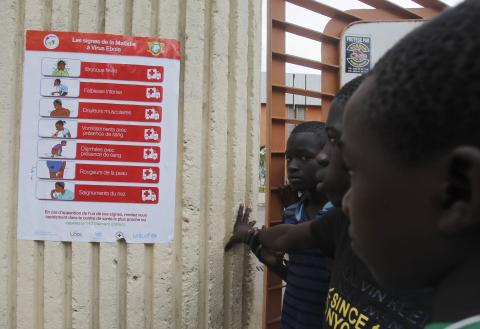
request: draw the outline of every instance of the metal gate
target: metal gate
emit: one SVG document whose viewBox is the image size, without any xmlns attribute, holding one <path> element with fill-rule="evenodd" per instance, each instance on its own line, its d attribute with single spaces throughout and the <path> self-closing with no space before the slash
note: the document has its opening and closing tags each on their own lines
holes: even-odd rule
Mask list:
<svg viewBox="0 0 480 329">
<path fill-rule="evenodd" d="M 438 0 L 412 0 L 422 8 L 404 8 L 386 0 L 358 0 L 374 8 L 342 11 L 313 0 L 267 0 L 267 125 L 266 134 L 267 159 L 266 196 L 266 226 L 281 224 L 283 209 L 277 188 L 285 183 L 285 149 L 287 136 L 286 131 L 287 124 L 300 124 L 302 120 L 288 118 L 285 102 L 285 94 L 301 95 L 321 99 L 321 120 L 325 122 L 333 97 L 339 88 L 340 80 L 340 36 L 342 32 L 350 23 L 364 20 L 368 21 L 391 20 L 428 19 L 438 14 L 449 6 Z M 280 322 L 283 281 L 273 273 L 267 270 L 264 279 L 264 306 L 263 329 L 278 329 Z M 321 71 L 321 90 L 307 90 L 286 85 L 285 78 L 285 73 L 286 62 L 314 69 Z M 286 22 L 286 6 L 287 2 L 327 17 L 331 18 L 323 32 L 309 29 L 291 22 Z M 321 53 L 316 61 L 286 53 L 286 33 L 291 33 L 321 43 Z"/>
</svg>

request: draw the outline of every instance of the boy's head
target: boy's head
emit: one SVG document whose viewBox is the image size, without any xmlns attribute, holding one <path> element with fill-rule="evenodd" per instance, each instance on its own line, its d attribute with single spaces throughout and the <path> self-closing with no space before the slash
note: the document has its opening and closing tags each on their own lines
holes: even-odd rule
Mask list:
<svg viewBox="0 0 480 329">
<path fill-rule="evenodd" d="M 53 103 L 55 109 L 61 109 L 62 107 L 62 101 L 58 99 L 55 99 Z"/>
<path fill-rule="evenodd" d="M 55 79 L 54 82 L 54 86 L 59 86 L 61 84 L 61 80 L 59 79 Z"/>
<path fill-rule="evenodd" d="M 315 159 L 318 154 L 323 148 L 327 140 L 324 123 L 313 121 L 309 121 L 300 124 L 293 129 L 287 143 L 286 153 L 287 167 L 287 172 L 289 184 L 293 189 L 300 192 L 315 191 L 317 183 L 316 172 L 320 169 L 319 165 Z"/>
<path fill-rule="evenodd" d="M 63 193 L 65 189 L 65 183 L 61 182 L 56 182 L 55 185 L 55 192 L 59 193 Z"/>
<path fill-rule="evenodd" d="M 62 120 L 58 120 L 57 122 L 56 120 L 55 126 L 57 130 L 59 130 L 63 129 L 64 126 L 66 122 Z"/>
<path fill-rule="evenodd" d="M 68 143 L 64 140 L 62 140 L 60 144 L 63 146 L 66 146 L 67 144 Z"/>
<path fill-rule="evenodd" d="M 57 69 L 60 70 L 64 70 L 66 65 L 65 61 L 61 60 L 57 62 Z"/>
<path fill-rule="evenodd" d="M 396 288 L 433 286 L 455 267 L 474 257 L 478 260 L 480 228 L 480 109 L 480 41 L 478 37 L 480 33 L 480 1 L 473 0 L 465 2 L 412 32 L 392 48 L 378 63 L 371 74 L 348 102 L 344 119 L 344 160 L 351 173 L 351 187 L 344 200 L 345 209 L 351 219 L 351 232 L 353 248 L 364 260 L 380 283 Z"/>
<path fill-rule="evenodd" d="M 317 179 L 321 182 L 319 188 L 324 191 L 328 199 L 337 207 L 341 206 L 341 202 L 344 195 L 348 189 L 350 183 L 348 173 L 345 169 L 341 155 L 339 142 L 342 134 L 343 127 L 342 119 L 345 106 L 348 100 L 352 95 L 364 79 L 364 76 L 359 76 L 342 87 L 336 95 L 331 106 L 326 126 L 326 131 L 328 138 L 326 145 L 321 153 L 317 157 L 317 161 L 320 165 L 322 169 L 317 172 Z"/>
</svg>

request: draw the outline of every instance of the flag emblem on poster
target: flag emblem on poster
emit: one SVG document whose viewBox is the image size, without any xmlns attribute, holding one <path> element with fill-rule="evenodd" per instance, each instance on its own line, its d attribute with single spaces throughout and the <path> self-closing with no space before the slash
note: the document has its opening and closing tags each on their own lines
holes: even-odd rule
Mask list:
<svg viewBox="0 0 480 329">
<path fill-rule="evenodd" d="M 165 44 L 161 42 L 155 41 L 151 42 L 148 42 L 148 52 L 155 56 L 158 56 L 163 53 L 165 46 Z"/>
</svg>

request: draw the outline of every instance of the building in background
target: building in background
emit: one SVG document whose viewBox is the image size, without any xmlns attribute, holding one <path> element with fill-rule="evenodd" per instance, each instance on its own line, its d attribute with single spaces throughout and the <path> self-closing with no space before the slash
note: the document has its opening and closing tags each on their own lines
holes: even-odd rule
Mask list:
<svg viewBox="0 0 480 329">
<path fill-rule="evenodd" d="M 285 103 L 288 113 L 288 118 L 295 122 L 286 125 L 285 133 L 287 139 L 295 125 L 303 121 L 322 120 L 322 114 L 321 99 L 299 95 L 285 94 Z M 264 193 L 266 176 L 266 150 L 267 110 L 266 105 L 267 101 L 266 88 L 266 73 L 262 71 L 261 80 L 261 91 L 260 98 L 261 104 L 260 119 L 259 123 L 260 127 L 260 153 L 259 176 L 259 191 Z M 316 74 L 286 73 L 286 77 L 285 81 L 287 86 L 301 89 L 314 90 L 321 90 L 321 76 Z"/>
<path fill-rule="evenodd" d="M 302 121 L 309 121 L 316 120 L 321 121 L 322 115 L 321 99 L 299 95 L 286 94 L 285 99 L 285 105 L 288 110 L 288 118 Z M 313 90 L 321 90 L 321 76 L 317 74 L 286 73 L 286 86 L 302 89 Z M 260 146 L 263 147 L 266 145 L 266 124 L 267 112 L 266 105 L 267 101 L 266 86 L 266 73 L 262 71 L 261 80 L 261 90 L 260 135 Z M 287 137 L 295 125 L 293 124 L 287 124 L 286 135 Z"/>
</svg>

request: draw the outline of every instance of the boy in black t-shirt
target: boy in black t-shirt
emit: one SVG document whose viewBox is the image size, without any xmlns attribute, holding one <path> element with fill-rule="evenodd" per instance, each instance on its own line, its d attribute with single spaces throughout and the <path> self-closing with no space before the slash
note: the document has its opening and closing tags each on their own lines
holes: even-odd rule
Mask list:
<svg viewBox="0 0 480 329">
<path fill-rule="evenodd" d="M 387 328 L 423 328 L 429 320 L 431 300 L 429 291 L 417 291 L 413 293 L 392 294 L 380 288 L 371 275 L 365 264 L 353 253 L 348 232 L 349 220 L 340 209 L 343 197 L 349 187 L 349 177 L 344 165 L 341 153 L 342 118 L 345 105 L 347 101 L 363 80 L 362 76 L 345 85 L 335 96 L 326 125 L 327 134 L 329 139 L 323 151 L 316 158 L 326 168 L 318 179 L 324 183 L 319 184 L 318 189 L 322 189 L 336 208 L 330 211 L 319 221 L 308 222 L 295 225 L 278 225 L 262 231 L 251 230 L 252 239 L 256 240 L 270 250 L 291 252 L 308 249 L 320 249 L 326 256 L 334 258 L 330 284 L 325 313 L 325 328 L 360 328 L 372 328 L 376 329 Z"/>
<path fill-rule="evenodd" d="M 480 0 L 469 0 L 448 11 L 409 34 L 387 53 L 348 103 L 344 123 L 344 157 L 351 174 L 351 187 L 345 198 L 344 206 L 351 219 L 351 232 L 354 250 L 366 263 L 379 283 L 391 289 L 402 290 L 427 287 L 434 287 L 433 324 L 428 328 L 445 328 L 449 323 L 466 319 L 447 328 L 480 328 L 480 56 Z"/>
</svg>

